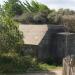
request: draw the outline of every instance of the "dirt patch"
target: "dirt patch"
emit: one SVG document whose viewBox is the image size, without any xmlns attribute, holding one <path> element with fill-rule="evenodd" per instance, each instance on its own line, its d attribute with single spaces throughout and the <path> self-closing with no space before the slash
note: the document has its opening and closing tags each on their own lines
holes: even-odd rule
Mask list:
<svg viewBox="0 0 75 75">
<path fill-rule="evenodd" d="M 39 73 L 40 72 L 35 73 L 31 73 L 19 74 L 13 74 L 16 75 L 62 75 L 62 70 L 60 69 L 61 70 L 58 69 L 56 70 L 52 70 L 47 72 L 43 72 Z"/>
</svg>

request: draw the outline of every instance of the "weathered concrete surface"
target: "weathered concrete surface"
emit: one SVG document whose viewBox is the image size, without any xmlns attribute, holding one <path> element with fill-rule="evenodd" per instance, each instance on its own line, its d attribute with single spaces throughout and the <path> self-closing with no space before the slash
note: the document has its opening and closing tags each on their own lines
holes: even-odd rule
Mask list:
<svg viewBox="0 0 75 75">
<path fill-rule="evenodd" d="M 64 71 L 60 70 L 54 70 L 53 73 L 54 71 L 55 75 L 62 75 L 62 72 Z"/>
</svg>

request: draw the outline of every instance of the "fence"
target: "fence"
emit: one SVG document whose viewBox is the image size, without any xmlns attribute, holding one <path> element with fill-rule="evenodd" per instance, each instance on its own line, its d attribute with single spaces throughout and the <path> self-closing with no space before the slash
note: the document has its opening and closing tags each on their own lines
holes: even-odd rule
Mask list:
<svg viewBox="0 0 75 75">
<path fill-rule="evenodd" d="M 63 61 L 63 75 L 75 75 L 75 59 L 73 60 L 74 59 L 69 57 L 71 56 L 64 58 Z"/>
</svg>

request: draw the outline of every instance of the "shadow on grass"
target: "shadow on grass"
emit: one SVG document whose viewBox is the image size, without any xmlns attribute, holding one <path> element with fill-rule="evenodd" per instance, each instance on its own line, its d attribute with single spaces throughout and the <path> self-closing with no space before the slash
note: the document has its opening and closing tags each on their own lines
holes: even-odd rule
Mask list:
<svg viewBox="0 0 75 75">
<path fill-rule="evenodd" d="M 56 73 L 48 70 L 48 69 L 43 70 L 40 66 L 39 68 L 39 65 L 33 62 L 32 63 L 32 58 L 23 56 L 24 57 L 19 56 L 21 57 L 13 57 L 15 58 L 12 57 L 0 56 L 0 75 L 56 75 Z"/>
<path fill-rule="evenodd" d="M 56 75 L 56 73 L 55 72 L 47 71 L 45 72 L 36 72 L 30 73 L 18 74 L 13 73 L 15 74 L 0 74 L 1 75 Z"/>
<path fill-rule="evenodd" d="M 55 72 L 47 71 L 46 72 L 42 72 L 36 73 L 27 73 L 24 75 L 56 75 L 56 73 Z"/>
</svg>

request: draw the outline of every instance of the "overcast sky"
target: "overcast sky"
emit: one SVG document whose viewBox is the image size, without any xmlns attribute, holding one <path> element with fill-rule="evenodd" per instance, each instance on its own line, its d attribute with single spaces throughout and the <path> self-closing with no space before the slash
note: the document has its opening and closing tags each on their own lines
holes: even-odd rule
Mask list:
<svg viewBox="0 0 75 75">
<path fill-rule="evenodd" d="M 46 5 L 50 8 L 53 9 L 66 8 L 72 9 L 75 10 L 75 0 L 37 0 L 37 1 Z M 0 0 L 0 4 L 3 4 L 4 1 L 7 1 L 5 0 Z M 24 1 L 26 0 L 22 0 L 20 1 Z M 28 0 L 30 1 L 32 0 Z"/>
</svg>

